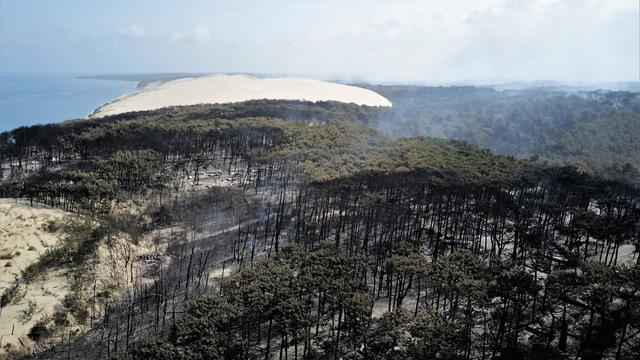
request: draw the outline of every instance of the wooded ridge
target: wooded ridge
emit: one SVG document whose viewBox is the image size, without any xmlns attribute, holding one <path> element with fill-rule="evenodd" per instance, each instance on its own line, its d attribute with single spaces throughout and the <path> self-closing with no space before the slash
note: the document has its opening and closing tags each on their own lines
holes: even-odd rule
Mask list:
<svg viewBox="0 0 640 360">
<path fill-rule="evenodd" d="M 400 116 L 409 118 L 394 101 L 393 111 L 332 102 L 260 101 L 233 104 L 189 106 L 22 128 L 0 134 L 0 197 L 21 199 L 78 214 L 78 218 L 51 229 L 66 234 L 65 241 L 26 270 L 17 282 L 28 282 L 51 269 L 67 267 L 76 284 L 60 311 L 38 323 L 29 336 L 37 350 L 35 355 L 13 348 L 7 356 L 42 358 L 197 359 L 579 359 L 635 359 L 640 350 L 640 190 L 627 175 L 602 177 L 565 164 L 516 158 L 536 146 L 524 143 L 520 153 L 498 155 L 465 141 L 425 137 L 390 137 L 378 131 Z M 570 106 L 546 92 L 542 101 L 536 94 L 534 105 L 560 103 L 558 112 L 564 109 L 606 103 L 611 119 L 629 119 L 638 98 L 627 94 L 564 96 Z M 109 292 L 96 289 L 90 280 L 97 270 L 94 259 L 102 249 L 123 254 L 125 274 Z M 504 94 L 463 88 L 419 90 L 419 96 L 437 96 L 444 91 L 504 100 Z M 383 88 L 393 102 L 395 92 L 415 90 Z M 529 106 L 517 94 L 509 99 L 521 107 Z M 587 120 L 570 128 L 598 125 Z M 147 243 L 148 249 L 138 254 L 138 245 Z"/>
</svg>

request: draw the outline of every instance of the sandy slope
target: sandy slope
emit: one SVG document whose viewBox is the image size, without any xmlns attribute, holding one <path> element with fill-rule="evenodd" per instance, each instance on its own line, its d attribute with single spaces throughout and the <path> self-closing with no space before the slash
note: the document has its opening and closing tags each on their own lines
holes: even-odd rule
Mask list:
<svg viewBox="0 0 640 360">
<path fill-rule="evenodd" d="M 14 199 L 0 199 L 0 258 L 0 288 L 0 294 L 13 285 L 21 275 L 22 270 L 37 260 L 38 256 L 58 241 L 57 235 L 46 232 L 43 228 L 43 224 L 50 220 L 62 218 L 66 214 L 62 211 L 37 206 L 33 207 L 21 202 L 16 203 Z M 22 283 L 21 291 L 24 295 L 20 300 L 5 307 L 0 314 L 0 355 L 6 346 L 21 347 L 19 337 L 25 345 L 29 344 L 26 334 L 38 319 L 53 312 L 54 307 L 59 305 L 67 292 L 67 281 L 60 272 L 51 272 L 44 278 L 26 285 Z M 25 316 L 29 300 L 36 303 L 36 311 L 29 317 Z"/>
<path fill-rule="evenodd" d="M 22 271 L 29 265 L 37 261 L 39 256 L 58 242 L 62 232 L 51 233 L 45 230 L 45 225 L 51 220 L 57 220 L 70 215 L 62 210 L 46 208 L 40 205 L 30 206 L 26 200 L 0 199 L 0 295 L 16 284 L 20 284 L 20 297 L 0 310 L 0 357 L 10 349 L 21 351 L 27 351 L 35 344 L 26 336 L 38 320 L 51 316 L 56 309 L 61 309 L 64 298 L 68 294 L 71 280 L 67 269 L 49 271 L 40 278 L 28 283 L 22 282 Z M 132 270 L 124 266 L 125 262 L 123 257 L 127 255 L 135 259 L 140 255 L 151 251 L 150 245 L 145 242 L 138 247 L 132 246 L 130 240 L 114 237 L 112 241 L 112 248 L 108 248 L 105 244 L 101 244 L 98 251 L 100 261 L 94 265 L 97 273 L 96 284 L 98 293 L 108 288 L 116 298 L 121 295 L 119 291 L 126 291 L 127 280 L 131 272 L 138 274 L 142 262 L 136 260 Z M 35 311 L 28 316 L 29 302 L 35 303 Z M 124 286 L 116 289 L 114 283 L 120 281 Z"/>
<path fill-rule="evenodd" d="M 204 77 L 173 80 L 165 83 L 148 87 L 141 92 L 122 97 L 97 109 L 90 117 L 99 117 L 133 111 L 151 110 L 169 106 L 202 104 L 207 103 L 228 103 L 259 99 L 278 99 L 320 101 L 327 101 L 331 100 L 373 106 L 391 106 L 391 102 L 373 91 L 357 87 L 317 80 L 298 78 L 259 78 L 242 75 L 213 75 Z"/>
</svg>

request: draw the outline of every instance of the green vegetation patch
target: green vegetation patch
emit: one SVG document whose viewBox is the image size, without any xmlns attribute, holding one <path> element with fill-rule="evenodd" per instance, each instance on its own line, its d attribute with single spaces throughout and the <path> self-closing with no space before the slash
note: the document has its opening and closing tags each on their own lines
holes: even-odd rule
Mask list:
<svg viewBox="0 0 640 360">
<path fill-rule="evenodd" d="M 39 258 L 36 262 L 29 265 L 23 272 L 24 281 L 32 281 L 43 275 L 52 269 L 69 268 L 74 268 L 79 266 L 84 263 L 89 256 L 94 253 L 100 241 L 106 233 L 106 229 L 88 218 L 67 218 L 58 221 L 56 226 L 62 234 L 61 238 L 57 244 L 47 249 Z"/>
</svg>

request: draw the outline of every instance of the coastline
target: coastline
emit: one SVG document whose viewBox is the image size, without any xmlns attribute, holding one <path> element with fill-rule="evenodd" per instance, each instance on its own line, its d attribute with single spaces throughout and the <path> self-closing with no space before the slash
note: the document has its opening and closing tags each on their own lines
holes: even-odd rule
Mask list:
<svg viewBox="0 0 640 360">
<path fill-rule="evenodd" d="M 161 80 L 145 81 L 141 81 L 136 84 L 136 90 L 131 92 L 125 93 L 116 98 L 101 105 L 94 109 L 86 118 L 91 119 L 100 118 L 106 115 L 100 115 L 100 111 L 108 107 L 144 92 L 147 91 L 153 90 L 159 87 L 168 82 L 179 80 L 188 79 L 192 77 L 186 77 L 170 80 Z"/>
<path fill-rule="evenodd" d="M 113 81 L 107 81 L 95 79 L 80 79 L 77 74 L 38 74 L 27 73 L 23 74 L 0 74 L 0 92 L 3 96 L 0 100 L 0 132 L 11 131 L 20 127 L 51 124 L 64 122 L 71 119 L 84 119 L 98 107 L 123 95 L 135 92 L 137 82 L 117 80 Z"/>
<path fill-rule="evenodd" d="M 125 93 L 114 99 L 104 103 L 96 108 L 89 114 L 85 118 L 91 119 L 98 118 L 97 114 L 104 108 L 108 106 L 131 97 L 144 91 L 152 89 L 164 83 L 166 81 L 157 80 L 146 83 L 142 81 L 138 82 L 136 85 L 135 91 Z"/>
</svg>

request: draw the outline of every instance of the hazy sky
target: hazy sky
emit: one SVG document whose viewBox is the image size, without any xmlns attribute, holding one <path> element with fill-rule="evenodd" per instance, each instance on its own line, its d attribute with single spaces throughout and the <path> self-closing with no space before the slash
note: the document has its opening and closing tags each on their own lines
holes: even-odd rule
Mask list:
<svg viewBox="0 0 640 360">
<path fill-rule="evenodd" d="M 0 72 L 96 73 L 183 72 L 237 72 L 306 74 L 329 78 L 360 79 L 383 81 L 456 81 L 489 79 L 591 81 L 640 80 L 640 0 L 361 0 L 212 0 L 208 1 L 128 0 L 0 0 Z"/>
</svg>

